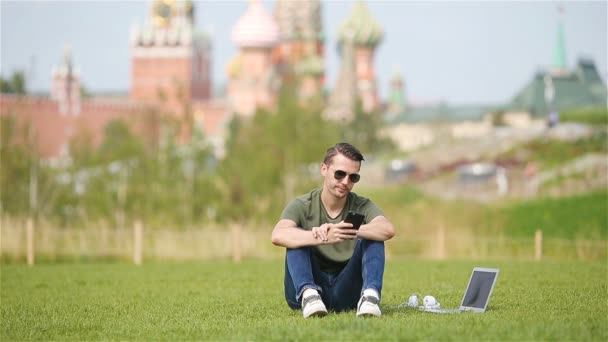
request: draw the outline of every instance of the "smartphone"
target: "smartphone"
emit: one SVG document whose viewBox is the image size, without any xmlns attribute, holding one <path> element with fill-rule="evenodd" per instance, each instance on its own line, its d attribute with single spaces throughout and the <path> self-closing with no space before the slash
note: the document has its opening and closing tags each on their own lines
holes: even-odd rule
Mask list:
<svg viewBox="0 0 608 342">
<path fill-rule="evenodd" d="M 353 229 L 359 229 L 365 218 L 365 215 L 350 211 L 344 221 L 348 223 L 352 223 L 353 227 Z"/>
</svg>

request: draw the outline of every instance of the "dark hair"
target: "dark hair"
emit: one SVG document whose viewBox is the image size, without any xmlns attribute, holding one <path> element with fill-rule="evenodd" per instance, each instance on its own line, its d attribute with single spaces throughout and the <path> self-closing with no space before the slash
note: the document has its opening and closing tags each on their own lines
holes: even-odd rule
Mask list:
<svg viewBox="0 0 608 342">
<path fill-rule="evenodd" d="M 364 158 L 360 151 L 352 145 L 348 143 L 339 143 L 334 146 L 328 149 L 324 158 L 323 163 L 327 165 L 331 164 L 333 160 L 333 157 L 339 153 L 347 157 L 348 159 L 361 162 Z"/>
</svg>

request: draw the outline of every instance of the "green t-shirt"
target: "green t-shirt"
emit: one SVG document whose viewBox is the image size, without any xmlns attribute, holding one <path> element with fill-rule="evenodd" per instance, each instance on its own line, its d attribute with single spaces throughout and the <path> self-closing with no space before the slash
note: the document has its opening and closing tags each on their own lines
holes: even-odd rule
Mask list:
<svg viewBox="0 0 608 342">
<path fill-rule="evenodd" d="M 320 195 L 323 189 L 317 188 L 306 194 L 298 197 L 291 201 L 283 211 L 281 215 L 281 219 L 288 219 L 294 221 L 299 228 L 306 230 L 310 230 L 325 223 L 338 223 L 346 218 L 348 212 L 353 211 L 364 215 L 365 217 L 363 224 L 367 224 L 376 217 L 384 215 L 381 209 L 368 199 L 351 192 L 348 195 L 345 207 L 341 213 L 335 218 L 331 218 L 326 211 L 321 201 Z M 328 273 L 335 273 L 340 271 L 344 267 L 351 257 L 356 245 L 356 240 L 349 240 L 334 244 L 321 245 L 313 247 L 313 253 L 317 260 L 321 270 Z"/>
</svg>

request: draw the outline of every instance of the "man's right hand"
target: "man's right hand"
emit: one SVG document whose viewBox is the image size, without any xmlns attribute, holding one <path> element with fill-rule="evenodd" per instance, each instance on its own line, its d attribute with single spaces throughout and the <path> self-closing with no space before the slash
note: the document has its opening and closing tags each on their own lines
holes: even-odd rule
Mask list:
<svg viewBox="0 0 608 342">
<path fill-rule="evenodd" d="M 352 228 L 352 224 L 342 221 L 336 224 L 328 223 L 322 225 L 320 230 L 326 230 L 326 239 L 322 241 L 327 244 L 334 244 L 348 240 L 353 240 L 357 238 L 357 230 Z"/>
</svg>

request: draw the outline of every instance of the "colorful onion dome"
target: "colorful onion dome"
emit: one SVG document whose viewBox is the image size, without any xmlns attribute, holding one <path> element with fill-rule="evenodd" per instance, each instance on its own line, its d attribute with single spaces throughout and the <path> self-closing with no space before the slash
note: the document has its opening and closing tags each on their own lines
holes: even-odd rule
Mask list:
<svg viewBox="0 0 608 342">
<path fill-rule="evenodd" d="M 374 19 L 365 3 L 362 1 L 357 1 L 354 6 L 350 16 L 342 25 L 339 32 L 339 38 L 340 42 L 351 41 L 356 45 L 363 46 L 375 46 L 382 40 L 384 33 L 382 28 L 378 22 Z"/>
<path fill-rule="evenodd" d="M 322 8 L 320 0 L 275 0 L 275 7 L 274 16 L 277 22 L 282 40 L 296 40 L 300 39 L 311 40 L 324 40 L 321 14 Z"/>
<path fill-rule="evenodd" d="M 232 41 L 240 47 L 262 47 L 266 48 L 275 46 L 279 40 L 279 33 L 278 26 L 275 21 L 266 11 L 260 0 L 252 0 L 247 11 L 237 22 L 232 31 Z"/>
</svg>

